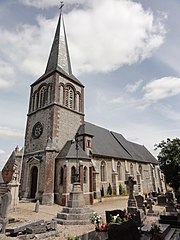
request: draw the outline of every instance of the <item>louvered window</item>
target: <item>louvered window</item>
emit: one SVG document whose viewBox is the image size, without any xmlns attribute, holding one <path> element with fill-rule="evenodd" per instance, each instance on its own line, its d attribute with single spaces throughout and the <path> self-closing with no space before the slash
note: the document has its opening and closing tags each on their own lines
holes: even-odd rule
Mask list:
<svg viewBox="0 0 180 240">
<path fill-rule="evenodd" d="M 74 109 L 74 92 L 71 86 L 68 86 L 66 89 L 66 93 L 65 104 L 68 108 Z"/>
</svg>

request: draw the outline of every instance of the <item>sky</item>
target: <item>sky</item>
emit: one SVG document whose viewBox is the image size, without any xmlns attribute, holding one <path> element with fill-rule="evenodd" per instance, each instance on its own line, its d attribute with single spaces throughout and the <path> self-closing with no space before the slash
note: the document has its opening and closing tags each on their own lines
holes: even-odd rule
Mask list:
<svg viewBox="0 0 180 240">
<path fill-rule="evenodd" d="M 179 105 L 180 99 L 180 43 L 179 18 L 180 4 L 179 0 L 90 0 L 64 0 L 63 11 L 73 73 L 85 86 L 85 120 L 97 125 L 122 134 L 126 139 L 146 146 L 155 157 L 154 145 L 168 138 L 180 138 L 180 109 Z M 58 20 L 60 1 L 56 0 L 0 0 L 0 169 L 2 168 L 13 150 L 16 146 L 23 147 L 29 100 L 30 85 L 38 79 L 44 73 Z"/>
</svg>

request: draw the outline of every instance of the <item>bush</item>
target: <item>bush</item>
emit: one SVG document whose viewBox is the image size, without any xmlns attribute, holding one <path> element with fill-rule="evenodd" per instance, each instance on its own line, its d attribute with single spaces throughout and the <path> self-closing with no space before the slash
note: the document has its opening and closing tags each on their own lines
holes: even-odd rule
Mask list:
<svg viewBox="0 0 180 240">
<path fill-rule="evenodd" d="M 119 187 L 119 195 L 121 195 L 125 194 L 125 189 L 120 182 Z"/>
<path fill-rule="evenodd" d="M 101 197 L 104 197 L 104 188 L 103 185 L 101 191 L 100 189 L 101 193 Z"/>
<path fill-rule="evenodd" d="M 110 183 L 109 184 L 109 185 L 107 189 L 107 195 L 112 195 L 112 187 Z"/>
</svg>

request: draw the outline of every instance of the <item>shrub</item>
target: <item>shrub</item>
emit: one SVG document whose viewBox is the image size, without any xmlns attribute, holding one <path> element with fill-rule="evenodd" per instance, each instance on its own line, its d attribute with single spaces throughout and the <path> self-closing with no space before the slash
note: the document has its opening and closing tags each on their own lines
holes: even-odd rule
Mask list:
<svg viewBox="0 0 180 240">
<path fill-rule="evenodd" d="M 120 182 L 119 187 L 119 195 L 121 195 L 125 194 L 125 189 Z"/>
<path fill-rule="evenodd" d="M 110 183 L 109 184 L 109 185 L 107 189 L 107 195 L 112 195 L 112 187 Z"/>
</svg>

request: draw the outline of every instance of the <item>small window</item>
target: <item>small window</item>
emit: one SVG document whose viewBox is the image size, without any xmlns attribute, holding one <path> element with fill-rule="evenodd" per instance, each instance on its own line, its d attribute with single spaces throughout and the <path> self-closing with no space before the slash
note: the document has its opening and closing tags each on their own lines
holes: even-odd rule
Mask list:
<svg viewBox="0 0 180 240">
<path fill-rule="evenodd" d="M 76 170 L 74 166 L 71 168 L 71 183 L 74 183 L 76 178 Z"/>
<path fill-rule="evenodd" d="M 85 165 L 83 173 L 84 175 L 84 183 L 87 183 L 87 167 Z"/>
<path fill-rule="evenodd" d="M 64 177 L 64 171 L 63 167 L 61 167 L 60 172 L 60 185 L 64 184 L 63 183 Z"/>
<path fill-rule="evenodd" d="M 105 167 L 106 165 L 104 161 L 102 161 L 101 164 L 100 168 L 101 176 L 101 181 L 105 181 L 106 179 L 106 172 Z"/>
<path fill-rule="evenodd" d="M 131 162 L 130 167 L 130 173 L 132 177 L 134 174 L 133 168 L 133 164 Z"/>
<path fill-rule="evenodd" d="M 121 164 L 118 160 L 117 167 L 118 181 L 122 180 L 121 179 Z"/>
<path fill-rule="evenodd" d="M 87 140 L 87 147 L 90 148 L 91 146 L 91 141 L 89 140 Z"/>
</svg>

